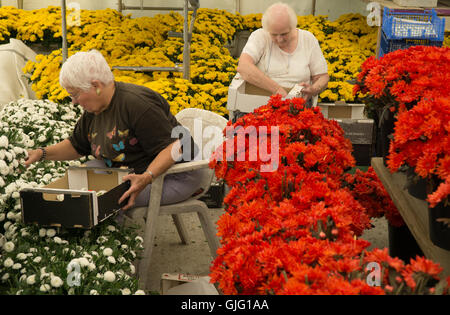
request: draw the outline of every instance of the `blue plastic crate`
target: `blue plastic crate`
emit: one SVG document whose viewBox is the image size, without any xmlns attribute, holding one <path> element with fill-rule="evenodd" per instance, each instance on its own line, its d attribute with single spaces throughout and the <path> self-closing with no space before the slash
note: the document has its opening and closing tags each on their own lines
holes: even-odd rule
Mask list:
<svg viewBox="0 0 450 315">
<path fill-rule="evenodd" d="M 444 41 L 445 23 L 445 18 L 438 18 L 435 9 L 429 9 L 421 11 L 391 9 L 384 7 L 382 29 L 388 40 L 399 40 L 407 38 L 410 39 L 423 40 Z"/>
<path fill-rule="evenodd" d="M 412 46 L 416 46 L 420 45 L 425 46 L 434 46 L 441 47 L 443 44 L 443 40 L 419 39 L 410 38 L 396 39 L 388 39 L 384 31 L 382 31 L 380 40 L 379 53 L 378 57 L 382 57 L 384 54 L 400 49 L 406 49 Z"/>
</svg>

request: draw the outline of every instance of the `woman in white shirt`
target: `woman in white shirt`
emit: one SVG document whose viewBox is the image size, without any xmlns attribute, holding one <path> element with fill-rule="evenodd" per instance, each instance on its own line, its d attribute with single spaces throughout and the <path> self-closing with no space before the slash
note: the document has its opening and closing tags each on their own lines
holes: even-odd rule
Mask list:
<svg viewBox="0 0 450 315">
<path fill-rule="evenodd" d="M 273 94 L 281 94 L 282 98 L 287 95 L 289 90 L 297 84 L 303 87 L 302 94 L 307 101 L 321 93 L 327 86 L 329 80 L 327 64 L 317 40 L 313 34 L 307 31 L 296 28 L 297 22 L 297 16 L 291 7 L 283 3 L 275 3 L 267 9 L 262 18 L 262 28 L 255 31 L 251 34 L 241 54 L 237 70 L 244 80 Z"/>
</svg>

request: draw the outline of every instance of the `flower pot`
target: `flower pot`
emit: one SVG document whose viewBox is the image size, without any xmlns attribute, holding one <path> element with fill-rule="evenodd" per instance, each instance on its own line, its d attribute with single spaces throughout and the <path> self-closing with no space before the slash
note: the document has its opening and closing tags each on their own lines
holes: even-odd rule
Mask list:
<svg viewBox="0 0 450 315">
<path fill-rule="evenodd" d="M 443 202 L 441 202 L 433 208 L 429 208 L 429 230 L 430 238 L 433 244 L 443 249 L 450 250 L 450 226 L 442 222 L 436 221 L 439 219 L 444 219 L 442 218 L 450 219 L 450 205 Z"/>
<path fill-rule="evenodd" d="M 389 154 L 389 149 L 391 138 L 394 132 L 394 124 L 395 120 L 394 113 L 389 110 L 390 109 L 385 109 L 380 113 L 379 118 L 379 124 L 377 144 L 378 154 L 376 155 L 383 157 L 383 161 L 386 166 L 386 158 Z"/>
<path fill-rule="evenodd" d="M 417 175 L 412 167 L 409 167 L 406 172 L 407 179 L 406 190 L 407 188 L 409 194 L 414 197 L 421 200 L 425 200 L 427 197 L 428 193 L 427 188 L 428 184 L 427 179 L 425 179 Z"/>
<path fill-rule="evenodd" d="M 395 227 L 388 223 L 389 252 L 389 255 L 393 257 L 397 257 L 401 259 L 407 263 L 409 263 L 410 259 L 416 257 L 416 255 L 423 256 L 423 253 L 409 229 L 406 224 L 400 227 Z"/>
</svg>

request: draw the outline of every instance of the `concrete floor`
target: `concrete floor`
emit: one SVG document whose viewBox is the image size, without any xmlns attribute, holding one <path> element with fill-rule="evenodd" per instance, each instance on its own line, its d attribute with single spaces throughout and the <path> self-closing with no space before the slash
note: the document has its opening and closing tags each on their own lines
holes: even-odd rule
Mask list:
<svg viewBox="0 0 450 315">
<path fill-rule="evenodd" d="M 155 244 L 156 244 L 153 252 L 150 270 L 148 274 L 148 290 L 154 293 L 159 293 L 161 284 L 161 275 L 164 273 L 177 273 L 192 274 L 206 276 L 209 274 L 209 269 L 212 259 L 209 248 L 200 225 L 200 222 L 196 214 L 181 214 L 184 221 L 189 230 L 191 239 L 191 243 L 187 245 L 181 244 L 177 231 L 170 215 L 159 216 L 158 220 Z M 365 232 L 362 237 L 373 244 L 368 248 L 383 248 L 388 247 L 387 221 L 383 218 L 373 220 L 374 228 Z M 224 212 L 221 208 L 209 209 L 211 218 L 215 223 Z"/>
</svg>

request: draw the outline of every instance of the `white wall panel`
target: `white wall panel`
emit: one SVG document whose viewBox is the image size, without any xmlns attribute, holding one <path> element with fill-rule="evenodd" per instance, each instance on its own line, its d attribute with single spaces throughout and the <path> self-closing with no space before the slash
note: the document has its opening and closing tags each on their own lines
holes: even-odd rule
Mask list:
<svg viewBox="0 0 450 315">
<path fill-rule="evenodd" d="M 262 13 L 270 5 L 280 0 L 200 0 L 200 7 L 207 8 L 223 9 L 234 13 L 238 10 L 242 15 L 253 13 Z M 362 0 L 316 0 L 316 15 L 328 15 L 330 20 L 334 20 L 344 13 L 359 13 L 367 16 L 366 5 L 368 4 Z M 118 0 L 99 0 L 95 1 L 87 0 L 67 0 L 66 3 L 74 2 L 78 2 L 82 9 L 87 9 L 94 10 L 106 8 L 118 9 Z M 284 2 L 289 3 L 296 11 L 298 15 L 307 15 L 312 13 L 313 4 L 313 0 L 284 0 Z M 23 0 L 23 5 L 24 9 L 31 10 L 46 7 L 50 5 L 55 5 L 59 6 L 62 0 Z M 144 6 L 173 7 L 183 7 L 185 0 L 144 0 Z M 167 13 L 167 11 L 124 11 L 125 14 L 132 14 L 133 17 L 146 16 L 152 16 L 159 13 Z M 19 1 L 15 0 L 1 0 L 1 5 L 4 6 L 12 5 L 17 7 Z M 124 3 L 129 6 L 141 6 L 141 0 L 124 0 Z"/>
</svg>

